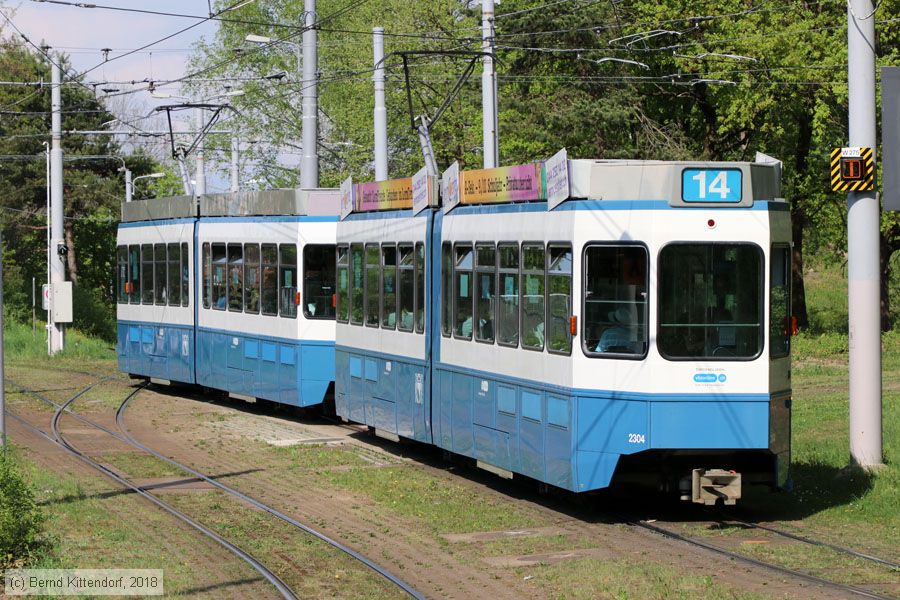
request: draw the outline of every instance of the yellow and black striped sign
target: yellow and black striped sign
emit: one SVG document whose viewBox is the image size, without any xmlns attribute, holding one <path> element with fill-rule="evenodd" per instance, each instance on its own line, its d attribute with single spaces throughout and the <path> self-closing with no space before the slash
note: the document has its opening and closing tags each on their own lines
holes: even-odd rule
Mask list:
<svg viewBox="0 0 900 600">
<path fill-rule="evenodd" d="M 831 183 L 833 191 L 870 191 L 875 189 L 875 172 L 872 148 L 864 147 L 847 147 L 843 148 L 835 148 L 831 154 Z"/>
</svg>

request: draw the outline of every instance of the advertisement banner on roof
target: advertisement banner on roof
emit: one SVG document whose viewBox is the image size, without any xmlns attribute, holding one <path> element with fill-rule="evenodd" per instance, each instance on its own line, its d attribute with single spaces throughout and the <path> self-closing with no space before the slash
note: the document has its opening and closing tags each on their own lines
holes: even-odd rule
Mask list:
<svg viewBox="0 0 900 600">
<path fill-rule="evenodd" d="M 412 178 L 412 191 L 413 213 L 415 215 L 428 207 L 437 205 L 435 178 L 428 175 L 427 168 L 423 167 Z"/>
<path fill-rule="evenodd" d="M 349 177 L 343 181 L 340 187 L 340 217 L 342 221 L 353 211 L 354 205 L 354 193 L 355 187 L 352 182 L 352 177 Z"/>
<path fill-rule="evenodd" d="M 569 197 L 569 182 L 567 152 L 565 147 L 544 163 L 544 170 L 546 178 L 548 210 L 551 210 Z"/>
<path fill-rule="evenodd" d="M 459 163 L 455 161 L 442 175 L 441 182 L 441 197 L 445 213 L 450 211 L 460 202 L 460 176 Z"/>
<path fill-rule="evenodd" d="M 460 199 L 460 204 L 475 204 L 542 200 L 546 199 L 546 191 L 543 179 L 543 171 L 541 162 L 529 164 L 468 171 L 462 172 L 460 179 L 461 188 Z"/>
<path fill-rule="evenodd" d="M 370 211 L 407 209 L 413 206 L 412 197 L 413 193 L 412 178 L 403 178 L 383 181 L 359 183 L 356 187 L 356 202 L 355 211 Z"/>
</svg>

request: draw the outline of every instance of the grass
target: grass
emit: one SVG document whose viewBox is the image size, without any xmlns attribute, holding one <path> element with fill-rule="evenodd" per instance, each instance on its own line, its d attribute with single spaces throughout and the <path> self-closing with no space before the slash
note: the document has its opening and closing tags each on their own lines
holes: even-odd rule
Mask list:
<svg viewBox="0 0 900 600">
<path fill-rule="evenodd" d="M 190 589 L 196 581 L 194 567 L 182 556 L 173 555 L 171 545 L 184 547 L 186 556 L 196 536 L 190 531 L 183 531 L 180 545 L 167 516 L 157 510 L 148 510 L 143 501 L 131 495 L 108 491 L 100 477 L 82 477 L 60 476 L 53 471 L 23 458 L 22 465 L 27 479 L 36 491 L 37 499 L 47 517 L 47 530 L 52 532 L 52 549 L 30 567 L 36 568 L 164 568 L 167 594 L 177 594 L 179 590 Z M 148 538 L 146 532 L 132 526 L 133 522 L 143 522 L 148 528 L 159 532 L 159 538 Z M 126 511 L 131 512 L 132 518 L 123 519 L 121 514 Z M 244 576 L 253 577 L 249 569 Z"/>
<path fill-rule="evenodd" d="M 534 517 L 524 512 L 518 507 L 503 500 L 487 498 L 477 491 L 454 482 L 440 479 L 417 468 L 403 467 L 388 467 L 377 469 L 355 468 L 345 471 L 327 473 L 327 477 L 332 483 L 369 497 L 377 503 L 415 521 L 417 525 L 429 528 L 436 536 L 442 534 L 501 530 L 515 528 L 531 527 L 539 524 Z"/>
<path fill-rule="evenodd" d="M 47 354 L 46 334 L 42 323 L 38 323 L 35 334 L 29 325 L 12 321 L 4 321 L 4 348 L 7 360 L 20 361 L 27 361 L 32 364 L 59 365 L 83 367 L 85 362 L 106 361 L 116 360 L 115 346 L 102 340 L 84 335 L 77 330 L 68 328 L 66 333 L 64 350 L 51 359 Z"/>
</svg>

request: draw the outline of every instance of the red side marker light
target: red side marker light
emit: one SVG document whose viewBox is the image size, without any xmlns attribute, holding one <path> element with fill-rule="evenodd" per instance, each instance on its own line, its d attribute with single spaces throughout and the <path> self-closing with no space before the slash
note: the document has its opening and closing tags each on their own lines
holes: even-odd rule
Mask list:
<svg viewBox="0 0 900 600">
<path fill-rule="evenodd" d="M 336 308 L 336 294 L 332 294 L 331 300 L 332 306 L 332 308 Z"/>
<path fill-rule="evenodd" d="M 575 336 L 577 332 L 577 316 L 574 315 L 570 317 L 570 335 Z"/>
<path fill-rule="evenodd" d="M 295 304 L 299 306 L 300 304 L 300 293 L 298 290 L 295 294 Z"/>
</svg>

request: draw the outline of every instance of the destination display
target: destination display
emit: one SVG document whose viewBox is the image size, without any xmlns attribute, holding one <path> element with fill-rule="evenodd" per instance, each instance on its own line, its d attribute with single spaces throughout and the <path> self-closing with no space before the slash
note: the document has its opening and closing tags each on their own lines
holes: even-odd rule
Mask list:
<svg viewBox="0 0 900 600">
<path fill-rule="evenodd" d="M 460 204 L 478 204 L 523 201 L 533 201 L 546 200 L 546 189 L 543 173 L 542 162 L 528 164 L 460 172 Z"/>
<path fill-rule="evenodd" d="M 355 204 L 354 210 L 361 212 L 413 208 L 413 178 L 409 177 L 384 181 L 360 183 L 356 185 Z"/>
</svg>

